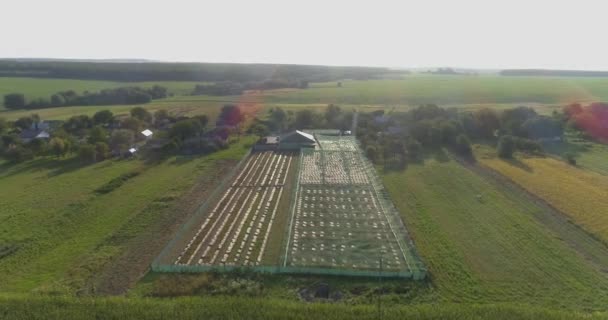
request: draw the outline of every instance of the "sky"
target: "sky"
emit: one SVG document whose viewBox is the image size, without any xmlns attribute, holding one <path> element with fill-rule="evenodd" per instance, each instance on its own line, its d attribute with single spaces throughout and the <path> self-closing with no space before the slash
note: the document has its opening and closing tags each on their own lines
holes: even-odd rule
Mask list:
<svg viewBox="0 0 608 320">
<path fill-rule="evenodd" d="M 213 1 L 167 0 L 2 0 L 0 24 L 0 57 L 28 57 L 98 59 L 135 58 L 167 61 L 196 62 L 277 63 L 406 67 L 412 68 L 445 66 L 495 69 L 508 68 L 534 68 L 608 70 L 608 29 L 605 17 L 608 7 L 608 1 L 514 0 L 497 1 L 493 0 L 372 0 L 297 0 L 217 0 Z"/>
</svg>

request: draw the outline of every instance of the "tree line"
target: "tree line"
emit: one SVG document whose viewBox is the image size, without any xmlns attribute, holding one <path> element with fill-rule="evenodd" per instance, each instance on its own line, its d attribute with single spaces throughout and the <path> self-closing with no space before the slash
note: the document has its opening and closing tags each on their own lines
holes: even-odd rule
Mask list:
<svg viewBox="0 0 608 320">
<path fill-rule="evenodd" d="M 562 115 L 557 113 L 552 116 L 539 115 L 534 109 L 527 107 L 518 107 L 501 111 L 488 108 L 483 108 L 470 112 L 461 112 L 454 108 L 446 109 L 433 104 L 426 104 L 408 111 L 394 111 L 386 112 L 382 110 L 358 114 L 357 137 L 367 155 L 374 163 L 383 165 L 387 168 L 403 168 L 408 161 L 420 161 L 425 151 L 445 147 L 464 157 L 473 158 L 471 141 L 486 143 L 496 146 L 498 155 L 505 158 L 511 158 L 514 152 L 538 153 L 542 152 L 541 140 L 546 139 L 561 139 L 567 121 Z M 323 128 L 338 129 L 343 132 L 351 129 L 354 114 L 353 110 L 346 110 L 332 104 L 327 106 L 324 112 L 317 112 L 307 109 L 296 111 L 286 111 L 279 107 L 270 109 L 265 119 L 257 119 L 251 127 L 251 132 L 261 137 L 272 132 L 280 132 L 296 129 L 318 129 Z"/>
<path fill-rule="evenodd" d="M 369 79 L 384 74 L 395 72 L 387 68 L 367 67 L 347 67 L 303 65 L 253 64 L 205 63 L 164 63 L 148 62 L 144 63 L 110 62 L 51 61 L 23 61 L 6 59 L 0 61 L 0 76 L 83 79 L 121 81 L 207 81 L 211 82 L 224 81 L 246 82 L 251 81 L 262 81 L 270 79 L 300 79 L 308 81 L 332 81 L 340 79 Z"/>
<path fill-rule="evenodd" d="M 19 134 L 38 126 L 42 121 L 36 113 L 10 122 L 0 117 L 0 156 L 11 162 L 20 162 L 43 156 L 55 156 L 60 158 L 75 156 L 85 163 L 91 163 L 110 158 L 127 156 L 131 155 L 129 149 L 136 148 L 141 155 L 158 158 L 178 154 L 207 154 L 227 147 L 231 135 L 239 133 L 239 126 L 246 118 L 239 107 L 235 105 L 224 105 L 213 129 L 208 129 L 209 119 L 207 115 L 198 115 L 190 117 L 171 115 L 167 110 L 161 109 L 152 113 L 142 107 L 133 107 L 127 116 L 116 116 L 109 110 L 98 111 L 93 116 L 83 115 L 75 115 L 64 121 L 54 121 L 54 127 L 50 128 L 50 139 L 32 139 L 27 141 L 21 138 Z M 154 137 L 145 137 L 141 132 L 145 129 L 151 129 Z"/>
<path fill-rule="evenodd" d="M 160 99 L 168 96 L 168 92 L 167 88 L 156 85 L 151 88 L 131 87 L 124 87 L 109 89 L 105 89 L 98 92 L 86 92 L 81 95 L 72 90 L 63 91 L 55 93 L 48 99 L 40 98 L 27 101 L 25 95 L 20 93 L 12 93 L 4 96 L 4 107 L 11 109 L 35 109 L 55 107 L 70 106 L 116 105 L 129 104 L 142 104 L 150 102 L 153 99 Z"/>
</svg>

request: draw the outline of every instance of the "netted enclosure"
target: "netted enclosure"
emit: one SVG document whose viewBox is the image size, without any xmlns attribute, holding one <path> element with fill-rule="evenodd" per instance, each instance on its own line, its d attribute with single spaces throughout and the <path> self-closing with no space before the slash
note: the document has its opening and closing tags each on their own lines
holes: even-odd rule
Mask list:
<svg viewBox="0 0 608 320">
<path fill-rule="evenodd" d="M 426 270 L 416 255 L 415 250 L 397 211 L 390 200 L 372 164 L 366 159 L 354 137 L 340 136 L 335 131 L 314 133 L 318 148 L 302 148 L 299 153 L 268 151 L 252 153 L 240 162 L 226 179 L 218 183 L 217 188 L 153 263 L 152 270 L 163 272 L 231 271 L 237 268 L 246 268 L 260 272 L 275 273 L 398 277 L 420 279 L 426 277 Z"/>
<path fill-rule="evenodd" d="M 288 232 L 288 237 L 283 262 L 283 267 L 299 267 L 340 269 L 346 271 L 371 271 L 381 273 L 385 272 L 418 278 L 424 277 L 426 272 L 416 253 L 409 237 L 397 211 L 388 197 L 373 166 L 362 153 L 355 138 L 347 136 L 332 136 L 316 133 L 319 149 L 301 149 L 299 172 Z"/>
</svg>

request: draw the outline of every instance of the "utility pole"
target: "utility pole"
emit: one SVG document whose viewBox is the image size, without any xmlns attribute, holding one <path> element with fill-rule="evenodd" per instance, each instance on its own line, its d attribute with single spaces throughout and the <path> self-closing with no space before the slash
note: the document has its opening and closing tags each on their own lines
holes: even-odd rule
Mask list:
<svg viewBox="0 0 608 320">
<path fill-rule="evenodd" d="M 382 308 L 381 300 L 382 292 L 382 285 L 381 287 L 382 280 L 383 264 L 383 260 L 381 256 L 380 255 L 379 261 L 379 265 L 378 284 L 378 294 L 377 298 L 378 318 L 379 320 L 383 319 Z"/>
</svg>

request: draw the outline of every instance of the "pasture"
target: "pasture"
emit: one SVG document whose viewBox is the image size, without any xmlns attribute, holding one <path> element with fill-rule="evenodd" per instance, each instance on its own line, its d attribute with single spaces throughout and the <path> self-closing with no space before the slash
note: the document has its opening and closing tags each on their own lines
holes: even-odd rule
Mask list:
<svg viewBox="0 0 608 320">
<path fill-rule="evenodd" d="M 608 242 L 608 204 L 608 177 L 604 175 L 570 165 L 563 161 L 548 157 L 531 157 L 519 156 L 511 160 L 505 160 L 492 156 L 491 153 L 486 152 L 478 157 L 480 163 L 502 174 L 530 192 L 535 194 L 571 218 L 572 222 L 582 227 L 604 241 Z"/>
<path fill-rule="evenodd" d="M 493 104 L 564 104 L 573 102 L 594 101 L 608 99 L 608 79 L 598 78 L 558 78 L 536 77 L 504 77 L 496 75 L 470 76 L 408 75 L 398 80 L 341 81 L 342 87 L 337 87 L 336 82 L 312 85 L 307 89 L 289 89 L 265 92 L 266 102 L 271 103 L 314 104 L 318 103 L 325 104 L 379 105 L 390 106 L 415 106 L 428 103 L 444 105 Z"/>
<path fill-rule="evenodd" d="M 238 160 L 246 151 L 243 145 L 251 143 L 251 139 L 243 139 L 228 149 L 205 157 L 173 158 L 159 164 L 151 165 L 138 160 L 105 161 L 85 167 L 76 159 L 41 158 L 16 165 L 1 163 L 0 170 L 0 246 L 15 246 L 18 250 L 0 258 L 0 292 L 62 292 L 69 293 L 84 286 L 91 279 L 99 276 L 104 266 L 129 249 L 130 241 L 155 230 L 153 225 L 170 212 L 177 217 L 175 205 L 183 194 L 203 176 L 213 176 L 221 171 L 220 163 Z M 95 191 L 116 178 L 129 173 L 133 176 L 115 190 L 101 195 Z M 152 243 L 140 247 L 138 251 L 145 251 Z M 142 261 L 145 269 L 150 262 Z M 152 237 L 163 238 L 163 234 Z"/>
<path fill-rule="evenodd" d="M 30 100 L 41 98 L 49 99 L 51 95 L 61 91 L 73 90 L 81 95 L 85 91 L 98 91 L 112 88 L 130 86 L 151 87 L 155 85 L 159 85 L 167 88 L 170 94 L 179 95 L 186 95 L 190 93 L 199 82 L 190 82 L 186 81 L 182 82 L 175 81 L 131 82 L 119 82 L 109 81 L 87 80 L 62 79 L 28 78 L 12 77 L 0 77 L 0 97 L 10 93 L 22 93 Z M 0 103 L 1 108 L 3 105 L 3 99 Z"/>
<path fill-rule="evenodd" d="M 200 100 L 154 100 L 151 103 L 142 105 L 121 105 L 99 106 L 83 106 L 63 107 L 28 110 L 10 110 L 0 111 L 0 117 L 4 117 L 8 120 L 15 120 L 21 117 L 29 116 L 34 113 L 39 115 L 42 120 L 66 120 L 75 115 L 86 115 L 91 116 L 101 110 L 110 110 L 116 115 L 128 115 L 130 110 L 136 106 L 141 106 L 152 112 L 157 110 L 164 109 L 176 116 L 191 116 L 203 114 L 207 115 L 212 122 L 215 120 L 224 102 Z"/>
<path fill-rule="evenodd" d="M 605 246 L 566 221 L 560 222 L 535 202 L 516 189 L 507 188 L 505 184 L 490 177 L 481 176 L 444 156 L 437 156 L 437 160 L 429 159 L 420 164 L 410 164 L 405 171 L 384 173 L 383 180 L 403 219 L 431 275 L 438 301 L 468 303 L 482 303 L 502 301 L 578 309 L 601 309 L 607 296 L 608 280 L 597 265 L 591 263 L 591 256 L 601 260 L 600 267 L 608 262 L 608 251 Z"/>
</svg>

